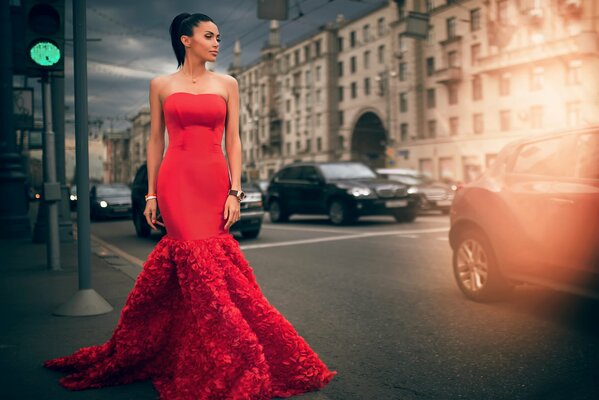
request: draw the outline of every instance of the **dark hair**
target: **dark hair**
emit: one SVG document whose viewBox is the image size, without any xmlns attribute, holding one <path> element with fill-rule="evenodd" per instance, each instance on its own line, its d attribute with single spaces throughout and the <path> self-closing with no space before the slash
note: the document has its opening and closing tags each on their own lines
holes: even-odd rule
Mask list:
<svg viewBox="0 0 599 400">
<path fill-rule="evenodd" d="M 181 35 L 193 36 L 193 28 L 199 24 L 199 22 L 205 21 L 214 22 L 210 17 L 204 14 L 198 13 L 191 14 L 187 13 L 181 13 L 174 18 L 170 26 L 169 32 L 170 32 L 172 46 L 178 62 L 178 68 L 184 64 L 185 52 L 184 46 L 180 39 Z"/>
</svg>

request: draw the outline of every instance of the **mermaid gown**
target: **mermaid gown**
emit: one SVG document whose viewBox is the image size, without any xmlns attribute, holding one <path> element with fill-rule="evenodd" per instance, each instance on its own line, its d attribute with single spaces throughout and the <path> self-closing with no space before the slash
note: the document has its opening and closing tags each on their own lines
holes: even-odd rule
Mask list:
<svg viewBox="0 0 599 400">
<path fill-rule="evenodd" d="M 129 383 L 150 378 L 161 399 L 171 400 L 228 399 L 270 399 L 274 397 L 288 397 L 324 387 L 338 372 L 329 370 L 289 322 L 263 295 L 252 270 L 232 235 L 225 229 L 224 208 L 230 186 L 227 162 L 221 149 L 221 143 L 227 110 L 226 100 L 218 94 L 198 94 L 175 92 L 164 99 L 163 110 L 169 137 L 169 144 L 158 173 L 156 187 L 158 203 L 167 231 L 148 256 L 121 313 L 118 323 L 110 339 L 103 344 L 82 348 L 71 355 L 45 361 L 45 367 L 68 372 L 59 382 L 65 388 L 77 390 Z"/>
</svg>

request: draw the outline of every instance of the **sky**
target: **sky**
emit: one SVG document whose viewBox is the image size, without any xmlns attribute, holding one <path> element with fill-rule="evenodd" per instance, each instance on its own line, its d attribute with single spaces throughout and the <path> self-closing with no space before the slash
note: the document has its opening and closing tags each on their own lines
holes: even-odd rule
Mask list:
<svg viewBox="0 0 599 400">
<path fill-rule="evenodd" d="M 102 121 L 101 130 L 120 130 L 130 125 L 129 119 L 142 107 L 148 105 L 149 81 L 156 76 L 175 72 L 177 65 L 170 41 L 169 28 L 172 19 L 181 12 L 193 13 L 198 12 L 208 15 L 215 21 L 221 34 L 220 51 L 214 67 L 217 72 L 226 73 L 233 58 L 233 47 L 235 40 L 239 39 L 241 46 L 241 65 L 248 65 L 259 58 L 260 52 L 268 37 L 269 21 L 257 19 L 257 0 L 175 1 L 157 1 L 87 0 L 88 106 L 90 122 Z M 319 26 L 334 20 L 338 14 L 343 14 L 346 19 L 355 19 L 385 2 L 378 0 L 289 0 L 289 20 L 280 22 L 281 41 L 284 45 L 317 30 Z M 72 40 L 67 42 L 65 63 L 66 135 L 73 135 L 74 88 L 73 81 Z M 72 0 L 66 0 L 66 37 L 72 39 Z M 39 108 L 40 89 L 34 85 Z M 301 10 L 304 15 L 297 19 Z"/>
</svg>

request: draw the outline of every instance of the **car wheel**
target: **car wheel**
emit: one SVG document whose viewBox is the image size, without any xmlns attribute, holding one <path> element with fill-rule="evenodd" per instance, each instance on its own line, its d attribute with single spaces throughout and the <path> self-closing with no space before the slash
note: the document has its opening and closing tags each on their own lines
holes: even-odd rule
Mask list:
<svg viewBox="0 0 599 400">
<path fill-rule="evenodd" d="M 243 238 L 249 239 L 258 237 L 260 232 L 260 228 L 257 229 L 249 230 L 242 231 L 241 233 Z"/>
<path fill-rule="evenodd" d="M 456 248 L 453 254 L 453 266 L 454 276 L 458 286 L 465 296 L 474 301 L 482 302 L 499 300 L 507 296 L 514 286 L 502 274 L 492 247 L 486 237 L 480 231 L 471 229 L 462 233 Z"/>
<path fill-rule="evenodd" d="M 151 233 L 151 229 L 143 217 L 142 213 L 138 212 L 138 210 L 134 210 L 133 215 L 133 220 L 135 228 L 136 235 L 141 238 L 145 238 L 149 237 Z"/>
<path fill-rule="evenodd" d="M 282 222 L 286 222 L 289 216 L 288 215 L 282 206 L 279 200 L 274 199 L 270 202 L 269 209 L 269 214 L 271 222 L 275 223 Z"/>
<path fill-rule="evenodd" d="M 411 209 L 409 210 L 399 210 L 394 212 L 393 215 L 397 223 L 398 222 L 412 222 L 416 219 L 417 215 L 417 210 L 415 209 Z"/>
<path fill-rule="evenodd" d="M 348 205 L 344 202 L 339 200 L 334 200 L 329 206 L 329 210 L 328 214 L 331 221 L 334 225 L 344 225 L 350 223 L 356 219 L 356 218 L 351 212 Z"/>
</svg>

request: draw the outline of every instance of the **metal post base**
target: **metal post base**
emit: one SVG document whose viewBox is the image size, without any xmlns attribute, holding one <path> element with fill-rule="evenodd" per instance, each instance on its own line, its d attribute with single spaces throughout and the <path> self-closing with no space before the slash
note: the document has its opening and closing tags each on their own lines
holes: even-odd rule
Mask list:
<svg viewBox="0 0 599 400">
<path fill-rule="evenodd" d="M 52 315 L 63 316 L 88 316 L 104 314 L 112 311 L 113 307 L 93 289 L 83 289 L 76 292 L 67 302 L 63 304 L 54 311 Z"/>
</svg>

